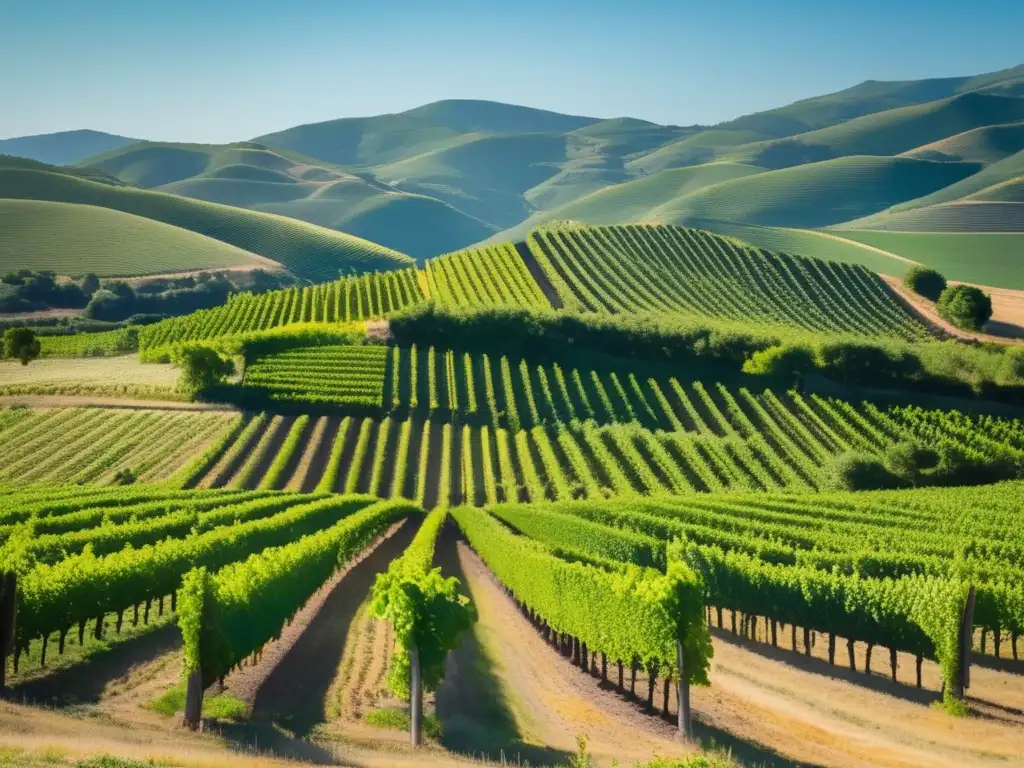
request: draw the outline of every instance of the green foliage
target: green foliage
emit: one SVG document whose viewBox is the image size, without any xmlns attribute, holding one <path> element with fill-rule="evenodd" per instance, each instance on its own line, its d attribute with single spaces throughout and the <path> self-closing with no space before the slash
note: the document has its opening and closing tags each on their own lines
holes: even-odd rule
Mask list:
<svg viewBox="0 0 1024 768">
<path fill-rule="evenodd" d="M 383 708 L 373 708 L 365 715 L 364 720 L 368 725 L 392 730 L 409 731 L 411 727 L 411 716 L 408 709 L 391 707 Z M 442 724 L 435 714 L 425 714 L 422 723 L 423 730 L 429 738 L 440 739 L 442 735 Z"/>
<path fill-rule="evenodd" d="M 460 593 L 458 580 L 454 577 L 444 578 L 438 568 L 431 568 L 437 538 L 447 516 L 447 509 L 441 508 L 430 512 L 407 551 L 383 573 L 379 574 L 373 588 L 371 610 L 374 616 L 386 620 L 392 625 L 396 638 L 396 647 L 392 657 L 388 677 L 389 688 L 397 697 L 408 700 L 410 696 L 409 652 L 415 647 L 419 655 L 421 680 L 425 691 L 435 690 L 443 677 L 446 654 L 458 645 L 462 633 L 467 630 L 475 619 L 475 613 L 467 597 Z"/>
<path fill-rule="evenodd" d="M 780 345 L 757 351 L 752 354 L 742 366 L 742 372 L 750 374 L 776 376 L 793 380 L 798 380 L 804 375 L 815 369 L 815 356 L 812 350 L 802 345 Z"/>
<path fill-rule="evenodd" d="M 381 407 L 383 402 L 386 368 L 390 350 L 383 346 L 357 345 L 300 347 L 255 358 L 246 368 L 245 387 L 264 390 L 271 400 L 286 402 L 307 402 L 340 405 Z"/>
<path fill-rule="evenodd" d="M 214 575 L 205 578 L 198 569 L 185 579 L 184 585 L 203 584 L 205 588 L 182 589 L 177 612 L 186 619 L 181 627 L 186 660 L 186 674 L 198 667 L 202 672 L 203 684 L 207 686 L 279 634 L 282 627 L 337 570 L 397 521 L 422 510 L 405 501 L 382 501 L 364 507 L 324 529 L 297 539 L 293 531 L 286 544 L 265 548 L 243 560 L 232 560 Z M 343 509 L 334 498 L 323 501 L 323 510 L 337 512 Z"/>
<path fill-rule="evenodd" d="M 204 717 L 220 720 L 228 720 L 241 721 L 247 718 L 249 708 L 245 703 L 227 694 L 219 694 L 203 698 L 202 713 Z M 182 682 L 174 686 L 159 696 L 151 700 L 144 705 L 147 709 L 168 717 L 173 716 L 183 711 L 185 707 L 186 684 Z"/>
<path fill-rule="evenodd" d="M 181 369 L 178 386 L 180 390 L 191 397 L 195 397 L 204 391 L 223 381 L 234 373 L 235 367 L 233 361 L 223 358 L 214 350 L 207 347 L 196 346 L 194 347 L 182 347 L 176 351 L 172 362 Z"/>
<path fill-rule="evenodd" d="M 463 506 L 451 512 L 470 543 L 501 582 L 512 591 L 516 598 L 540 614 L 554 631 L 569 633 L 588 645 L 591 650 L 605 653 L 610 659 L 637 659 L 645 666 L 678 673 L 676 666 L 676 644 L 682 641 L 689 681 L 706 685 L 711 646 L 703 618 L 702 587 L 696 574 L 680 561 L 671 562 L 665 574 L 631 565 L 613 571 L 560 559 L 539 543 L 513 534 L 486 513 Z"/>
<path fill-rule="evenodd" d="M 924 266 L 914 265 L 905 273 L 903 280 L 903 285 L 910 290 L 933 301 L 937 301 L 947 286 L 946 278 L 937 270 Z"/>
<path fill-rule="evenodd" d="M 946 288 L 938 299 L 937 306 L 940 316 L 959 327 L 971 330 L 980 330 L 992 316 L 992 308 L 991 297 L 975 286 L 967 285 L 957 285 Z"/>
<path fill-rule="evenodd" d="M 27 365 L 30 361 L 39 357 L 41 350 L 41 344 L 31 329 L 24 327 L 7 328 L 3 336 L 3 356 L 12 359 L 18 359 L 22 365 Z"/>
<path fill-rule="evenodd" d="M 834 457 L 825 467 L 821 489 L 829 491 L 859 491 L 885 489 L 897 487 L 899 481 L 887 468 L 885 462 L 877 457 L 856 452 L 847 452 Z"/>
</svg>

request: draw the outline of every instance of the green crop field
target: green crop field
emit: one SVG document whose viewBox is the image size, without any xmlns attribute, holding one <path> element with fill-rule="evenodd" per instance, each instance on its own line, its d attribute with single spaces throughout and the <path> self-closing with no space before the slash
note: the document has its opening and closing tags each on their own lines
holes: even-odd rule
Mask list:
<svg viewBox="0 0 1024 768">
<path fill-rule="evenodd" d="M 183 198 L 177 196 L 92 181 L 56 169 L 36 170 L 0 162 L 0 198 L 29 199 L 89 205 L 112 209 L 178 227 L 265 257 L 308 279 L 331 279 L 342 273 L 359 272 L 402 266 L 411 262 L 408 257 L 373 243 L 292 219 Z M 134 273 L 158 273 L 161 269 L 148 269 L 143 262 Z M 130 257 L 121 255 L 122 262 Z M 21 267 L 17 262 L 9 267 Z"/>
<path fill-rule="evenodd" d="M 873 246 L 937 269 L 949 279 L 1007 288 L 1024 289 L 1024 233 L 956 233 L 872 231 L 843 229 L 833 232 L 838 236 Z"/>
<path fill-rule="evenodd" d="M 4 418 L 1 482 L 38 483 L 110 483 L 119 471 L 130 470 L 136 478 L 157 482 L 169 476 L 196 453 L 202 451 L 219 436 L 227 433 L 234 418 L 230 414 L 145 410 L 111 410 L 79 408 L 40 411 L 16 410 L 3 412 Z"/>
<path fill-rule="evenodd" d="M 97 206 L 27 200 L 0 199 L 0 262 L 6 266 L 36 270 L 52 270 L 59 274 L 76 275 L 91 272 L 103 277 L 182 272 L 192 270 L 230 267 L 279 268 L 275 262 L 221 241 L 184 229 L 147 218 Z"/>
<path fill-rule="evenodd" d="M 897 304 L 876 275 L 851 265 L 762 253 L 701 231 L 674 227 L 634 225 L 619 227 L 541 229 L 531 234 L 528 246 L 566 306 L 592 311 L 625 312 L 648 310 L 709 316 L 747 322 L 784 324 L 812 330 L 900 335 L 912 338 L 922 336 L 924 329 Z"/>
</svg>

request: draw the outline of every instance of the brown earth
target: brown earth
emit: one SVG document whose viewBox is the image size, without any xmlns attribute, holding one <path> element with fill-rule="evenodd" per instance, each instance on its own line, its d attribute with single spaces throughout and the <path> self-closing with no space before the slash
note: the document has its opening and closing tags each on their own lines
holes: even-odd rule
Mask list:
<svg viewBox="0 0 1024 768">
<path fill-rule="evenodd" d="M 1024 291 L 983 286 L 977 286 L 991 296 L 993 307 L 993 315 L 986 327 L 990 332 L 986 333 L 968 331 L 956 327 L 940 316 L 933 302 L 906 289 L 899 278 L 887 275 L 880 275 L 903 305 L 920 321 L 941 336 L 966 340 L 1000 343 L 1024 343 Z M 951 280 L 950 285 L 960 284 Z"/>
<path fill-rule="evenodd" d="M 0 408 L 4 408 L 19 405 L 38 409 L 80 407 L 159 410 L 199 411 L 229 413 L 237 413 L 238 409 L 230 405 L 214 403 L 139 399 L 126 399 L 113 397 L 58 395 L 10 395 L 0 397 Z"/>
</svg>

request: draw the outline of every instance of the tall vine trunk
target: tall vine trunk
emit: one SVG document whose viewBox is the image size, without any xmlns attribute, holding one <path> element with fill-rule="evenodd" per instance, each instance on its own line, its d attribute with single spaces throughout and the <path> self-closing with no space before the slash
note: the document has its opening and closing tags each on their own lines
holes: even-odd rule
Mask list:
<svg viewBox="0 0 1024 768">
<path fill-rule="evenodd" d="M 889 651 L 890 655 L 891 677 L 894 682 L 897 681 L 897 672 L 898 664 L 897 651 L 891 647 Z"/>
<path fill-rule="evenodd" d="M 410 738 L 413 746 L 419 746 L 421 742 L 422 722 L 422 688 L 420 664 L 418 649 L 415 644 L 409 650 L 410 666 L 410 719 L 411 723 Z"/>
<path fill-rule="evenodd" d="M 847 639 L 847 645 L 849 661 L 849 665 L 851 670 L 856 671 L 855 654 L 855 650 L 854 641 L 851 639 Z"/>
<path fill-rule="evenodd" d="M 835 660 L 835 649 L 836 639 L 834 633 L 830 632 L 829 634 L 828 651 L 829 664 L 834 666 Z"/>
</svg>

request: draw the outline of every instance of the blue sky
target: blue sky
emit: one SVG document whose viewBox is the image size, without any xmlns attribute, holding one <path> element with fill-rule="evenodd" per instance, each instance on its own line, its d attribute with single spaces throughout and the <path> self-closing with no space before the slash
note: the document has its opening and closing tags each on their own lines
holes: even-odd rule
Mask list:
<svg viewBox="0 0 1024 768">
<path fill-rule="evenodd" d="M 712 123 L 847 87 L 867 79 L 911 79 L 972 74 L 1023 64 L 1024 1 L 975 0 L 971 3 L 911 0 L 728 2 L 563 0 L 504 2 L 489 0 L 375 0 L 206 0 L 0 0 L 0 138 L 86 127 L 148 139 L 224 142 L 243 139 L 305 122 L 398 111 L 443 98 L 483 98 L 600 117 L 629 116 L 673 124 Z"/>
</svg>

